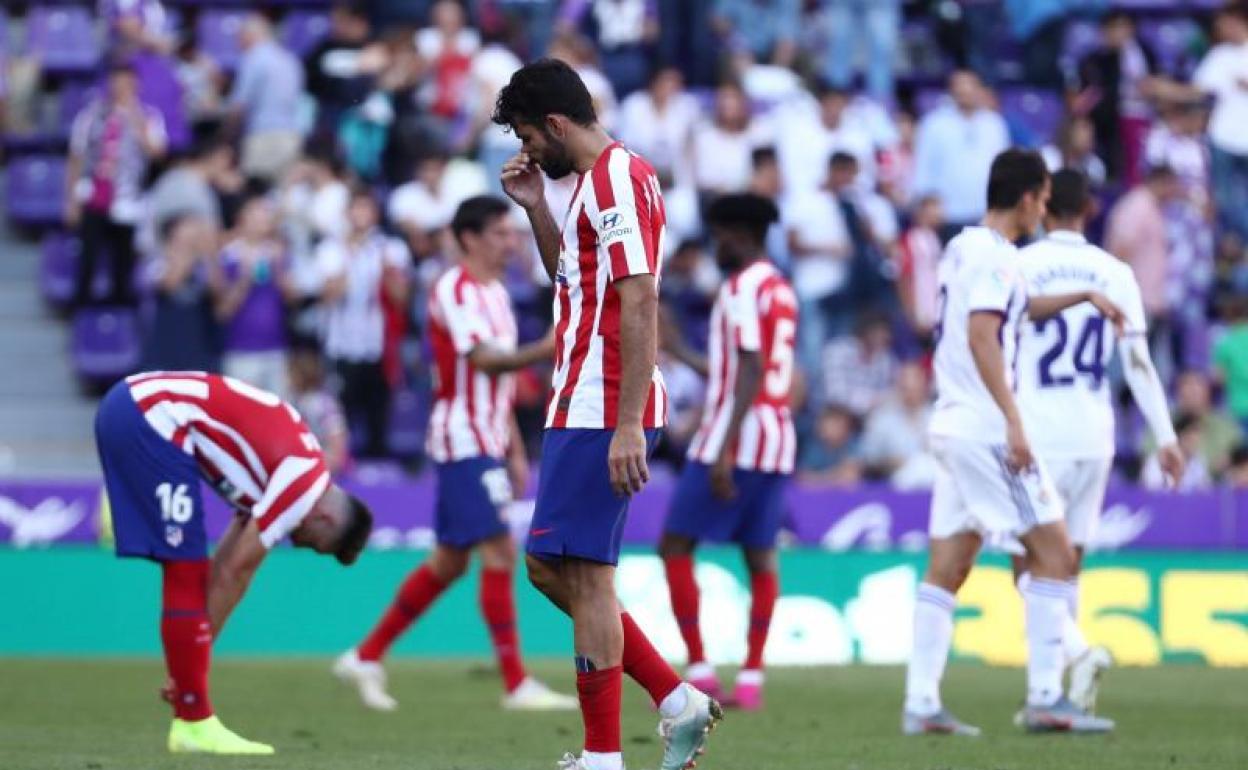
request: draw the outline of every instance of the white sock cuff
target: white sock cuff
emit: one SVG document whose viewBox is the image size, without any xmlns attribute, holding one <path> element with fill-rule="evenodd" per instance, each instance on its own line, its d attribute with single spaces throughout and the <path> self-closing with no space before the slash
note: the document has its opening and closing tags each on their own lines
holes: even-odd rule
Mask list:
<svg viewBox="0 0 1248 770">
<path fill-rule="evenodd" d="M 1023 592 L 1029 595 L 1047 597 L 1067 601 L 1072 594 L 1072 585 L 1066 581 L 1047 578 L 1032 577 Z"/>
<path fill-rule="evenodd" d="M 1021 593 L 1025 593 L 1032 579 L 1030 572 L 1024 571 L 1017 576 L 1016 583 L 1015 582 L 1017 590 Z"/>
<path fill-rule="evenodd" d="M 582 759 L 586 767 L 590 770 L 623 770 L 624 766 L 622 757 L 622 753 L 616 752 L 605 753 L 593 752 L 586 750 L 582 752 Z"/>
<path fill-rule="evenodd" d="M 742 669 L 737 673 L 736 681 L 738 684 L 762 686 L 764 680 L 764 675 L 763 671 L 756 669 Z"/>
<path fill-rule="evenodd" d="M 956 607 L 956 596 L 940 587 L 922 581 L 918 587 L 916 594 L 916 601 L 933 605 L 948 612 L 952 613 Z"/>
</svg>

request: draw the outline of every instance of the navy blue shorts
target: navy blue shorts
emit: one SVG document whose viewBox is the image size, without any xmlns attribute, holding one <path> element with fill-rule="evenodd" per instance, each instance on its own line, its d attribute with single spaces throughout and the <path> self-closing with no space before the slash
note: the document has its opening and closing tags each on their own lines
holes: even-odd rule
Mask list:
<svg viewBox="0 0 1248 770">
<path fill-rule="evenodd" d="M 670 506 L 664 531 L 701 541 L 734 542 L 748 548 L 769 549 L 775 546 L 776 537 L 784 519 L 784 487 L 788 477 L 784 474 L 734 469 L 733 477 L 737 492 L 736 497 L 728 502 L 713 496 L 710 481 L 710 465 L 689 461 L 682 470 Z"/>
<path fill-rule="evenodd" d="M 95 421 L 96 441 L 111 511 L 116 554 L 123 557 L 140 557 L 161 561 L 201 560 L 207 558 L 207 539 L 198 465 L 193 457 L 183 452 L 156 432 L 146 420 L 131 396 L 127 385 L 123 380 L 112 387 L 101 402 Z"/>
<path fill-rule="evenodd" d="M 607 457 L 614 431 L 609 429 L 549 429 L 544 433 L 541 465 L 534 514 L 526 547 L 527 553 L 544 558 L 571 557 L 613 565 L 617 564 L 629 498 L 617 495 L 611 486 Z M 646 430 L 647 449 L 652 454 L 660 434 L 660 430 Z"/>
<path fill-rule="evenodd" d="M 497 459 L 490 457 L 476 457 L 453 462 L 437 464 L 438 491 L 435 512 L 435 530 L 438 543 L 458 548 L 469 548 L 483 541 L 508 531 L 508 527 L 502 516 L 503 507 L 511 500 L 511 492 L 506 471 Z"/>
</svg>

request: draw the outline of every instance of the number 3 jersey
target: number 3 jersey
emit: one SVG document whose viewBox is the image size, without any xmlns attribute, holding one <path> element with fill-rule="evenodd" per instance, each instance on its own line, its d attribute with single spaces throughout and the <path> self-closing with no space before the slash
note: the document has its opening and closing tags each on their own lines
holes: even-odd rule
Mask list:
<svg viewBox="0 0 1248 770">
<path fill-rule="evenodd" d="M 947 436 L 993 444 L 1005 444 L 1006 419 L 980 376 L 969 345 L 969 321 L 972 314 L 982 312 L 999 315 L 1002 319 L 1001 338 L 1007 383 L 1014 384 L 1020 324 L 1026 305 L 1026 290 L 1016 247 L 990 227 L 965 227 L 947 246 L 938 270 L 941 315 L 934 364 L 937 400 L 929 428 L 931 435 Z"/>
<path fill-rule="evenodd" d="M 203 476 L 234 508 L 255 518 L 265 547 L 271 547 L 299 524 L 331 483 L 321 448 L 297 411 L 273 394 L 228 377 L 200 372 L 151 372 L 126 378 L 130 393 L 148 423 L 173 446 L 196 459 Z"/>
<path fill-rule="evenodd" d="M 702 423 L 691 444 L 688 457 L 693 461 L 714 464 L 723 447 L 733 407 L 740 351 L 758 352 L 763 369 L 759 390 L 742 423 L 737 445 L 729 450 L 735 453 L 735 466 L 742 470 L 791 474 L 795 464 L 796 436 L 790 407 L 797 314 L 796 296 L 788 282 L 772 263 L 760 259 L 729 278 L 719 290 L 711 314 L 708 347 L 708 387 Z"/>
<path fill-rule="evenodd" d="M 1043 322 L 1024 321 L 1020 342 L 1017 393 L 1025 428 L 1034 452 L 1045 458 L 1077 459 L 1108 458 L 1114 456 L 1114 412 L 1106 372 L 1116 345 L 1116 330 L 1092 305 L 1082 302 Z M 1103 293 L 1126 314 L 1126 335 L 1146 334 L 1146 322 L 1139 287 L 1129 266 L 1086 241 L 1082 235 L 1071 231 L 1056 231 L 1022 250 L 1020 262 L 1031 297 L 1091 291 Z"/>
</svg>

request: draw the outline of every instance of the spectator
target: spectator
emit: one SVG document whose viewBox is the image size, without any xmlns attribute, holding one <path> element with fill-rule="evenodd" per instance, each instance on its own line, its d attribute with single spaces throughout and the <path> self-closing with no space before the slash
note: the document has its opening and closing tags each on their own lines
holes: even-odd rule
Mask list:
<svg viewBox="0 0 1248 770">
<path fill-rule="evenodd" d="M 421 58 L 428 66 L 429 110 L 432 114 L 448 122 L 457 121 L 467 114 L 471 92 L 468 86 L 473 59 L 482 44 L 477 30 L 468 27 L 465 8 L 455 0 L 437 0 L 430 10 L 430 25 L 416 34 L 416 48 Z"/>
<path fill-rule="evenodd" d="M 348 230 L 344 237 L 329 238 L 318 247 L 317 258 L 325 284 L 321 296 L 326 308 L 325 352 L 341 380 L 341 399 L 351 425 L 363 427 L 363 455 L 381 458 L 387 454 L 387 425 L 391 388 L 383 362 L 387 347 L 386 313 L 383 301 L 394 307 L 403 307 L 406 301 L 409 254 L 402 242 L 387 236 L 379 229 L 380 209 L 370 190 L 358 188 L 351 193 L 348 209 Z"/>
<path fill-rule="evenodd" d="M 184 113 L 190 122 L 192 141 L 216 134 L 220 130 L 225 107 L 223 95 L 225 77 L 216 61 L 199 47 L 194 37 L 187 36 L 180 42 L 176 51 L 176 75 L 182 91 Z"/>
<path fill-rule="evenodd" d="M 708 338 L 710 313 L 716 295 L 723 280 L 712 258 L 697 240 L 688 240 L 680 243 L 664 265 L 663 278 L 660 288 L 662 297 L 668 309 L 670 317 L 664 319 L 676 324 L 683 338 L 688 340 L 692 348 L 705 353 Z"/>
<path fill-rule="evenodd" d="M 276 207 L 266 196 L 256 194 L 244 204 L 240 213 L 236 237 L 222 249 L 213 271 L 216 319 L 223 327 L 223 348 L 222 371 L 228 375 L 284 397 L 288 394 L 286 351 L 286 302 L 296 299 L 296 291 L 289 274 L 289 256 L 285 245 L 278 236 Z"/>
<path fill-rule="evenodd" d="M 1213 473 L 1219 473 L 1226 467 L 1232 450 L 1241 440 L 1243 433 L 1238 424 L 1223 412 L 1214 408 L 1212 400 L 1212 388 L 1209 376 L 1204 371 L 1188 370 L 1178 375 L 1175 385 L 1175 415 L 1190 414 L 1195 416 L 1200 425 L 1202 440 L 1199 453 L 1206 467 Z"/>
<path fill-rule="evenodd" d="M 898 209 L 908 209 L 913 199 L 913 190 L 915 155 L 915 140 L 917 124 L 914 114 L 906 110 L 898 110 L 895 119 L 896 141 L 890 146 L 882 148 L 879 153 L 878 170 L 880 192 L 887 196 Z"/>
<path fill-rule="evenodd" d="M 845 330 L 847 308 L 836 304 L 834 298 L 846 285 L 854 246 L 845 218 L 841 195 L 853 181 L 844 171 L 835 171 L 829 161 L 823 188 L 816 192 L 795 197 L 784 212 L 788 251 L 791 256 L 793 284 L 801 306 L 798 347 L 800 360 L 812 367 L 818 359 L 818 351 L 827 338 Z"/>
<path fill-rule="evenodd" d="M 592 17 L 593 39 L 602 57 L 603 70 L 618 95 L 624 97 L 645 86 L 649 78 L 652 49 L 659 36 L 658 11 L 659 3 L 654 0 L 565 0 L 559 14 L 558 29 L 565 31 L 576 31 L 585 24 L 587 17 Z"/>
<path fill-rule="evenodd" d="M 800 29 L 801 3 L 797 0 L 717 0 L 710 23 L 718 35 L 731 49 L 747 51 L 756 61 L 770 62 L 781 67 L 791 67 L 797 56 L 797 46 Z"/>
<path fill-rule="evenodd" d="M 873 187 L 875 178 L 875 144 L 870 132 L 857 122 L 849 119 L 851 96 L 847 91 L 821 84 L 816 91 L 817 103 L 814 111 L 799 107 L 776 110 L 776 135 L 784 188 L 787 196 L 801 195 L 817 188 L 824 180 L 828 161 L 835 152 L 845 152 L 856 157 L 864 176 L 859 180 L 864 187 Z"/>
<path fill-rule="evenodd" d="M 1075 115 L 1068 115 L 1061 124 L 1054 139 L 1054 143 L 1045 146 L 1040 150 L 1047 167 L 1051 173 L 1066 168 L 1074 169 L 1083 173 L 1095 190 L 1104 186 L 1107 180 L 1107 172 L 1104 162 L 1096 153 L 1096 140 L 1095 127 L 1091 120 L 1086 117 Z"/>
<path fill-rule="evenodd" d="M 664 189 L 670 189 L 681 181 L 678 176 L 684 176 L 692 131 L 700 115 L 700 108 L 695 97 L 684 90 L 683 76 L 677 68 L 668 66 L 656 69 L 646 89 L 632 94 L 620 105 L 617 133 L 621 142 L 648 160 L 654 168 Z"/>
<path fill-rule="evenodd" d="M 77 229 L 83 245 L 78 267 L 73 303 L 79 307 L 92 300 L 92 284 L 96 265 L 103 253 L 108 253 L 111 263 L 110 301 L 119 304 L 135 304 L 132 277 L 135 261 L 135 229 L 141 213 L 141 190 L 149 162 L 163 155 L 166 147 L 164 124 L 159 112 L 139 102 L 137 75 L 128 65 L 115 65 L 110 69 L 105 92 L 85 107 L 73 122 L 66 176 L 66 224 Z"/>
<path fill-rule="evenodd" d="M 418 261 L 449 253 L 451 247 L 444 239 L 453 216 L 460 203 L 473 196 L 484 193 L 488 186 L 480 167 L 468 161 L 452 160 L 445 149 L 429 148 L 427 155 L 417 161 L 412 179 L 394 190 L 387 205 L 387 215 L 392 225 L 403 233 L 413 254 Z"/>
<path fill-rule="evenodd" d="M 326 136 L 335 137 L 343 118 L 348 110 L 364 101 L 372 91 L 376 76 L 386 68 L 388 62 L 384 46 L 373 42 L 371 25 L 366 14 L 357 4 L 348 0 L 338 0 L 331 10 L 329 34 L 312 52 L 305 61 L 305 79 L 307 90 L 316 101 L 318 109 L 316 123 L 317 133 Z"/>
<path fill-rule="evenodd" d="M 304 156 L 288 173 L 280 193 L 282 216 L 288 241 L 292 248 L 292 255 L 298 264 L 311 255 L 316 244 L 324 239 L 345 236 L 348 228 L 347 211 L 350 194 L 341 163 L 331 148 L 313 146 L 306 149 Z"/>
<path fill-rule="evenodd" d="M 160 253 L 154 265 L 154 309 L 147 325 L 143 347 L 141 371 L 166 370 L 220 371 L 220 331 L 213 314 L 213 298 L 209 275 L 216 248 L 210 224 L 193 213 L 166 218 L 160 231 Z"/>
<path fill-rule="evenodd" d="M 1131 190 L 1116 203 L 1108 216 L 1105 241 L 1107 250 L 1130 265 L 1139 284 L 1144 307 L 1149 319 L 1150 332 L 1155 347 L 1160 343 L 1164 349 L 1160 352 L 1169 354 L 1172 330 L 1168 323 L 1170 307 L 1167 292 L 1169 242 L 1163 207 L 1181 195 L 1181 187 L 1173 170 L 1165 166 L 1151 168 L 1143 182 Z M 1168 358 L 1159 361 L 1163 366 Z"/>
<path fill-rule="evenodd" d="M 472 85 L 476 92 L 473 135 L 478 143 L 477 161 L 483 165 L 492 194 L 502 194 L 500 175 L 503 164 L 520 149 L 520 142 L 507 128 L 493 123 L 491 117 L 497 97 L 514 72 L 522 66 L 521 60 L 502 42 L 487 37 L 484 45 L 474 58 L 471 70 Z"/>
<path fill-rule="evenodd" d="M 100 14 L 107 24 L 109 35 L 108 54 L 113 61 L 127 61 L 137 74 L 139 99 L 159 112 L 164 123 L 168 146 L 176 152 L 190 145 L 192 139 L 185 109 L 185 99 L 173 55 L 174 41 L 169 25 L 169 19 L 160 0 L 100 0 Z"/>
<path fill-rule="evenodd" d="M 322 447 L 327 468 L 332 475 L 340 475 L 350 464 L 350 442 L 347 423 L 340 403 L 326 385 L 323 361 L 319 349 L 300 347 L 291 351 L 288 357 L 289 368 L 287 377 L 290 387 L 290 400 Z"/>
<path fill-rule="evenodd" d="M 797 479 L 802 483 L 813 486 L 837 486 L 844 487 L 856 485 L 861 480 L 863 471 L 860 443 L 858 436 L 859 419 L 852 410 L 837 404 L 827 404 L 820 412 L 815 422 L 813 434 L 804 444 L 798 463 Z"/>
<path fill-rule="evenodd" d="M 242 170 L 245 175 L 272 183 L 281 179 L 300 154 L 302 142 L 299 123 L 300 103 L 304 85 L 304 73 L 298 59 L 275 40 L 271 24 L 263 14 L 253 11 L 247 17 L 240 34 L 241 44 L 244 50 L 229 99 L 233 120 L 242 124 Z"/>
<path fill-rule="evenodd" d="M 927 451 L 926 440 L 927 424 L 931 414 L 930 389 L 927 374 L 922 365 L 916 362 L 907 362 L 897 368 L 895 393 L 867 417 L 861 443 L 862 462 L 871 477 L 890 479 L 894 486 L 908 489 L 930 488 L 934 475 L 934 460 Z"/>
<path fill-rule="evenodd" d="M 1220 9 L 1215 18 L 1215 32 L 1219 43 L 1207 54 L 1194 75 L 1194 83 L 1198 89 L 1214 97 L 1214 105 L 1209 128 L 1212 156 L 1213 193 L 1223 223 L 1243 240 L 1248 240 L 1248 134 L 1243 130 L 1248 121 L 1248 8 L 1237 2 Z"/>
<path fill-rule="evenodd" d="M 751 153 L 759 143 L 758 131 L 753 131 L 749 105 L 743 90 L 736 81 L 726 81 L 716 88 L 713 117 L 709 120 L 701 120 L 693 130 L 689 146 L 681 150 L 689 154 L 693 180 L 703 205 L 715 196 L 746 190 L 751 178 Z"/>
<path fill-rule="evenodd" d="M 515 43 L 520 56 L 527 61 L 535 60 L 545 55 L 550 55 L 552 29 L 554 31 L 557 9 L 557 0 L 494 0 L 493 4 L 498 13 L 502 16 L 504 24 L 517 31 Z"/>
<path fill-rule="evenodd" d="M 1223 386 L 1229 412 L 1238 421 L 1243 433 L 1248 435 L 1248 313 L 1245 308 L 1246 302 L 1241 300 L 1234 309 L 1237 315 L 1229 319 L 1230 326 L 1216 343 L 1213 350 L 1213 370 L 1215 379 Z"/>
<path fill-rule="evenodd" d="M 230 144 L 219 141 L 205 141 L 195 145 L 187 156 L 177 162 L 159 177 L 146 196 L 143 221 L 139 241 L 146 254 L 156 251 L 157 235 L 170 217 L 183 214 L 193 214 L 208 226 L 215 241 L 224 225 L 221 204 L 216 185 L 223 184 L 232 187 L 235 173 L 235 153 Z"/>
<path fill-rule="evenodd" d="M 614 130 L 617 122 L 617 96 L 610 82 L 600 69 L 596 50 L 587 38 L 575 33 L 564 33 L 556 36 L 549 46 L 549 56 L 565 62 L 576 71 L 590 94 L 599 123 L 609 130 Z"/>
<path fill-rule="evenodd" d="M 1134 186 L 1140 179 L 1143 143 L 1153 116 L 1148 100 L 1158 88 L 1156 57 L 1148 46 L 1138 38 L 1133 18 L 1123 10 L 1111 10 L 1101 20 L 1101 45 L 1082 60 L 1078 67 L 1077 93 L 1074 98 L 1077 111 L 1089 115 L 1095 126 L 1096 143 L 1106 164 L 1109 178 L 1121 181 L 1125 187 Z"/>
<path fill-rule="evenodd" d="M 1184 474 L 1173 486 L 1174 491 L 1181 492 L 1205 491 L 1212 487 L 1212 476 L 1201 452 L 1204 441 L 1200 419 L 1193 413 L 1180 413 L 1176 418 L 1174 423 L 1180 449 L 1185 457 L 1186 463 Z M 1147 490 L 1165 490 L 1171 487 L 1159 459 L 1158 453 L 1153 451 L 1146 460 L 1141 475 L 1141 483 Z"/>
<path fill-rule="evenodd" d="M 830 341 L 822 352 L 822 403 L 839 405 L 860 418 L 882 405 L 891 392 L 899 364 L 892 349 L 893 339 L 889 318 L 879 313 L 866 313 L 861 318 L 853 335 L 844 335 Z"/>
<path fill-rule="evenodd" d="M 1248 490 L 1248 444 L 1241 444 L 1236 446 L 1231 455 L 1230 464 L 1225 475 L 1226 482 L 1231 488 L 1239 490 Z"/>
<path fill-rule="evenodd" d="M 970 71 L 962 70 L 951 75 L 949 82 L 950 101 L 931 111 L 921 119 L 916 136 L 913 191 L 915 195 L 935 194 L 940 200 L 948 221 L 943 236 L 945 241 L 965 226 L 977 223 L 986 211 L 985 192 L 992 160 L 1010 145 L 1006 122 L 999 113 L 987 107 L 988 99 L 979 77 Z"/>
<path fill-rule="evenodd" d="M 1066 21 L 1070 14 L 1103 4 L 1104 0 L 1005 0 L 1005 9 L 1014 39 L 1021 44 L 1023 51 L 1023 80 L 1030 84 L 1049 89 L 1062 88 L 1063 80 L 1059 62 L 1066 25 Z"/>
<path fill-rule="evenodd" d="M 865 77 L 867 93 L 877 102 L 888 104 L 894 100 L 893 67 L 897 42 L 900 35 L 901 7 L 900 0 L 823 0 L 828 41 L 823 57 L 823 75 L 825 80 L 838 88 L 847 89 L 851 87 L 856 56 L 859 52 L 859 43 L 865 40 L 867 51 L 861 70 Z"/>
<path fill-rule="evenodd" d="M 774 147 L 764 146 L 753 149 L 750 156 L 750 176 L 748 186 L 748 191 L 769 199 L 778 204 L 782 188 L 778 160 Z M 787 228 L 785 222 L 781 221 L 771 224 L 765 243 L 766 249 L 773 262 L 786 276 L 791 277 L 793 262 L 789 249 Z"/>
<path fill-rule="evenodd" d="M 938 267 L 943 252 L 939 236 L 944 220 L 940 202 L 935 196 L 925 196 L 916 204 L 911 225 L 902 237 L 898 251 L 897 288 L 902 310 L 911 327 L 922 340 L 931 340 L 934 329 L 940 321 Z"/>
</svg>

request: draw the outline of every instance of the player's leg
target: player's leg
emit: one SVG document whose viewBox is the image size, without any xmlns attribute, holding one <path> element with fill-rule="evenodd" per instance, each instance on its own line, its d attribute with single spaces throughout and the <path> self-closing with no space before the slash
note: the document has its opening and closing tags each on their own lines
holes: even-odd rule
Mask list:
<svg viewBox="0 0 1248 770">
<path fill-rule="evenodd" d="M 481 562 L 479 597 L 480 608 L 493 644 L 505 690 L 503 708 L 523 710 L 547 710 L 574 709 L 577 705 L 576 699 L 553 691 L 538 680 L 528 676 L 522 661 L 516 618 L 513 585 L 516 551 L 514 543 L 509 533 L 504 532 L 482 541 L 477 547 Z"/>
<path fill-rule="evenodd" d="M 763 666 L 764 652 L 774 608 L 779 595 L 778 558 L 774 548 L 754 548 L 746 546 L 743 550 L 744 560 L 750 576 L 751 602 L 747 632 L 747 655 L 736 679 L 731 705 L 746 710 L 757 710 L 761 708 L 764 677 Z"/>
<path fill-rule="evenodd" d="M 660 537 L 659 554 L 664 564 L 672 610 L 687 651 L 687 677 L 695 687 L 717 698 L 720 688 L 713 666 L 707 662 L 700 627 L 700 594 L 695 575 L 695 565 L 693 555 L 697 542 L 693 537 L 667 531 Z"/>
<path fill-rule="evenodd" d="M 585 731 L 583 761 L 588 770 L 619 770 L 623 768 L 620 719 L 622 686 L 623 630 L 614 587 L 614 566 L 569 557 L 563 561 L 562 569 L 574 634 L 574 650 L 577 675 L 577 688 Z"/>
<path fill-rule="evenodd" d="M 1063 495 L 1067 502 L 1067 527 L 1074 551 L 1074 558 L 1063 637 L 1064 657 L 1069 672 L 1068 697 L 1077 706 L 1090 713 L 1094 711 L 1102 676 L 1112 665 L 1112 657 L 1105 647 L 1088 643 L 1079 626 L 1079 582 L 1085 549 L 1091 544 L 1096 532 L 1112 467 L 1112 458 L 1078 460 L 1074 463 L 1067 479 L 1061 479 Z"/>
</svg>

